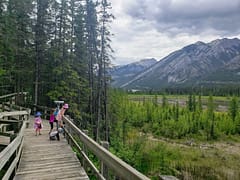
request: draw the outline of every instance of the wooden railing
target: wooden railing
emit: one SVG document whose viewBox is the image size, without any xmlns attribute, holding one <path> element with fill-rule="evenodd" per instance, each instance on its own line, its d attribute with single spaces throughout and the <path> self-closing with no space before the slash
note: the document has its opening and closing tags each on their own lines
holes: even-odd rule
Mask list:
<svg viewBox="0 0 240 180">
<path fill-rule="evenodd" d="M 111 171 L 113 175 L 114 176 L 118 179 L 135 180 L 149 180 L 149 178 L 142 174 L 138 171 L 117 157 L 110 152 L 102 146 L 88 136 L 82 131 L 73 123 L 71 119 L 65 116 L 64 115 L 63 120 L 65 123 L 65 129 L 66 137 L 70 145 L 75 147 L 81 155 L 82 159 L 82 163 L 84 166 L 88 165 L 92 170 L 99 180 L 100 179 L 109 179 L 108 175 L 109 177 L 108 171 Z M 89 151 L 95 155 L 101 162 L 101 167 L 99 171 L 87 156 L 88 152 Z M 80 145 L 77 139 L 79 139 L 82 145 L 82 147 L 80 147 Z"/>
<path fill-rule="evenodd" d="M 11 137 L 10 140 L 11 141 L 0 153 L 0 179 L 7 180 L 7 179 L 11 179 L 12 175 L 15 174 L 22 150 L 24 135 L 23 137 L 24 129 L 28 126 L 29 122 L 29 118 L 31 110 L 26 108 L 23 108 L 17 105 L 16 104 L 16 96 L 20 95 L 18 94 L 20 93 L 14 93 L 12 94 L 7 95 L 3 96 L 0 96 L 1 103 L 2 101 L 1 108 L 2 112 L 0 112 L 0 135 L 5 136 Z M 13 131 L 14 132 L 9 133 L 6 127 L 10 125 L 14 126 Z"/>
<path fill-rule="evenodd" d="M 26 127 L 26 122 L 23 122 L 22 126 L 18 135 L 0 154 L 0 171 L 5 175 L 1 178 L 4 180 L 6 179 L 7 180 L 10 178 L 12 174 L 16 172 L 18 161 L 19 163 L 21 152 L 22 152 L 23 142 L 23 138 L 24 138 L 23 134 L 24 130 Z M 8 162 L 10 162 L 10 166 L 9 164 L 7 170 L 6 168 L 6 172 L 2 172 L 5 171 L 3 168 Z"/>
<path fill-rule="evenodd" d="M 8 102 L 10 104 L 19 104 L 19 102 L 24 103 L 26 102 L 26 97 L 28 96 L 25 96 L 29 93 L 25 92 L 17 92 L 19 93 L 14 93 L 1 96 L 0 97 L 0 103 L 2 104 L 4 102 Z"/>
</svg>

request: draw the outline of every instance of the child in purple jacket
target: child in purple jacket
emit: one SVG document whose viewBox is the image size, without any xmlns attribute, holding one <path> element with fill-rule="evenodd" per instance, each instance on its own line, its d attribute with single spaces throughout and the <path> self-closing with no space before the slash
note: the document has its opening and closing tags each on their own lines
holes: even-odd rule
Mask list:
<svg viewBox="0 0 240 180">
<path fill-rule="evenodd" d="M 35 133 L 36 137 L 38 132 L 38 135 L 41 135 L 40 129 L 41 131 L 42 127 L 42 121 L 40 115 L 41 117 L 41 113 L 39 112 L 38 111 L 35 115 L 34 127 L 36 134 Z"/>
</svg>

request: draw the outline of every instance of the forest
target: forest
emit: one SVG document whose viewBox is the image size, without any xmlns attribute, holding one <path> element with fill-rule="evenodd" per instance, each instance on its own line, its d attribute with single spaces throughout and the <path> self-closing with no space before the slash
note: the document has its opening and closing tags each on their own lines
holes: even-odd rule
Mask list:
<svg viewBox="0 0 240 180">
<path fill-rule="evenodd" d="M 28 100 L 29 106 L 36 105 L 55 107 L 54 100 L 63 100 L 69 104 L 68 114 L 74 119 L 74 123 L 83 129 L 88 129 L 90 136 L 97 141 L 105 140 L 110 142 L 110 151 L 140 171 L 153 179 L 158 179 L 159 174 L 173 175 L 181 179 L 240 179 L 239 152 L 240 117 L 239 110 L 239 87 L 201 88 L 208 97 L 206 107 L 202 106 L 202 97 L 199 89 L 190 88 L 168 88 L 158 93 L 148 92 L 153 95 L 150 99 L 144 98 L 140 101 L 133 101 L 131 96 L 125 92 L 110 88 L 111 78 L 107 72 L 114 52 L 111 46 L 111 38 L 110 25 L 115 17 L 110 13 L 111 5 L 107 0 L 92 1 L 94 0 L 0 0 L 0 95 L 16 92 L 28 92 Z M 215 111 L 215 95 L 227 96 L 228 100 L 228 110 L 224 112 Z M 168 94 L 183 94 L 187 97 L 186 106 L 181 106 L 179 101 L 171 105 L 168 100 Z"/>
<path fill-rule="evenodd" d="M 95 140 L 104 139 L 108 139 L 107 130 L 100 130 L 100 124 L 107 124 L 107 97 L 110 79 L 107 71 L 113 51 L 110 44 L 112 35 L 109 30 L 110 23 L 115 18 L 109 11 L 112 5 L 105 0 L 98 1 L 88 0 L 2 0 L 0 4 L 0 94 L 25 91 L 29 93 L 29 104 L 42 105 L 50 107 L 55 107 L 54 100 L 63 100 L 68 103 L 71 107 L 68 112 L 81 127 L 93 129 L 92 133 Z"/>
</svg>

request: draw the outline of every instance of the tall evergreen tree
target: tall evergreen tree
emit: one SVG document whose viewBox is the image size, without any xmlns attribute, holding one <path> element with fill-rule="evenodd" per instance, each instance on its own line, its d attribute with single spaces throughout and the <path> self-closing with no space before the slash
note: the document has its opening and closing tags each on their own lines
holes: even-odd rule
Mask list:
<svg viewBox="0 0 240 180">
<path fill-rule="evenodd" d="M 107 114 L 108 110 L 108 90 L 109 86 L 110 78 L 107 72 L 108 67 L 110 62 L 111 54 L 113 51 L 110 44 L 111 40 L 111 38 L 110 40 L 111 34 L 109 30 L 109 25 L 112 21 L 114 17 L 110 12 L 109 14 L 109 9 L 111 9 L 111 4 L 106 0 L 102 0 L 100 4 L 100 55 L 98 59 L 98 85 L 97 102 L 98 100 L 97 107 L 98 114 L 97 127 L 97 140 L 99 137 L 100 126 L 100 122 L 102 119 L 103 132 L 104 132 L 103 136 L 104 140 L 109 141 L 109 133 L 110 123 Z"/>
<path fill-rule="evenodd" d="M 44 74 L 43 70 L 47 67 L 43 65 L 45 65 L 47 60 L 46 54 L 47 50 L 47 45 L 48 37 L 46 31 L 47 24 L 48 14 L 49 1 L 45 1 L 37 0 L 37 5 L 36 3 L 37 9 L 36 16 L 35 35 L 35 50 L 36 54 L 35 63 L 35 89 L 34 104 L 38 104 L 39 99 L 39 95 L 43 95 L 44 93 L 40 91 L 44 89 L 42 85 L 44 81 L 43 77 L 42 77 Z"/>
<path fill-rule="evenodd" d="M 99 43 L 98 42 L 98 25 L 96 7 L 98 5 L 91 0 L 86 0 L 86 14 L 85 18 L 86 34 L 86 57 L 88 60 L 88 81 L 89 93 L 88 108 L 89 120 L 91 124 L 93 131 L 93 136 L 96 141 L 97 137 L 97 120 L 98 116 L 96 104 L 97 104 L 97 96 L 96 75 L 97 77 L 95 66 L 96 68 L 98 54 L 98 50 L 97 48 Z"/>
<path fill-rule="evenodd" d="M 231 117 L 232 121 L 235 121 L 235 119 L 238 113 L 238 107 L 239 109 L 238 102 L 238 101 L 236 97 L 233 97 L 230 102 L 229 107 L 229 113 Z"/>
<path fill-rule="evenodd" d="M 89 104 L 88 98 L 89 96 L 89 88 L 88 79 L 89 81 L 88 72 L 88 65 L 87 52 L 86 25 L 85 10 L 84 5 L 80 4 L 78 4 L 76 11 L 75 18 L 73 19 L 74 23 L 73 22 L 74 33 L 74 37 L 75 37 L 74 41 L 73 54 L 73 61 L 72 68 L 76 70 L 77 71 L 80 78 L 81 84 L 79 88 L 78 89 L 78 109 L 85 112 L 82 116 L 82 121 L 85 121 L 81 123 L 82 128 L 88 129 L 88 124 L 89 124 L 88 120 L 91 115 L 87 114 L 89 113 L 89 108 L 88 110 Z"/>
<path fill-rule="evenodd" d="M 201 95 L 198 96 L 197 110 L 200 112 L 202 112 L 202 104 Z"/>
</svg>

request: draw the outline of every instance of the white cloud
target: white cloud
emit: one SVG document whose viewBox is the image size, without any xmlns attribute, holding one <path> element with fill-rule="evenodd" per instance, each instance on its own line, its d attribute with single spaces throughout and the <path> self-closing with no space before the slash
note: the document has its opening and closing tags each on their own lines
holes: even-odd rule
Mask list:
<svg viewBox="0 0 240 180">
<path fill-rule="evenodd" d="M 112 31 L 115 35 L 112 39 L 112 46 L 115 51 L 114 55 L 116 59 L 112 61 L 115 64 L 123 64 L 149 57 L 153 57 L 159 60 L 170 53 L 187 45 L 199 41 L 208 42 L 217 38 L 230 37 L 240 37 L 240 25 L 239 21 L 240 17 L 240 0 L 212 0 L 210 1 L 204 0 L 125 0 L 111 0 L 112 6 L 112 11 L 116 18 L 112 25 Z"/>
</svg>

